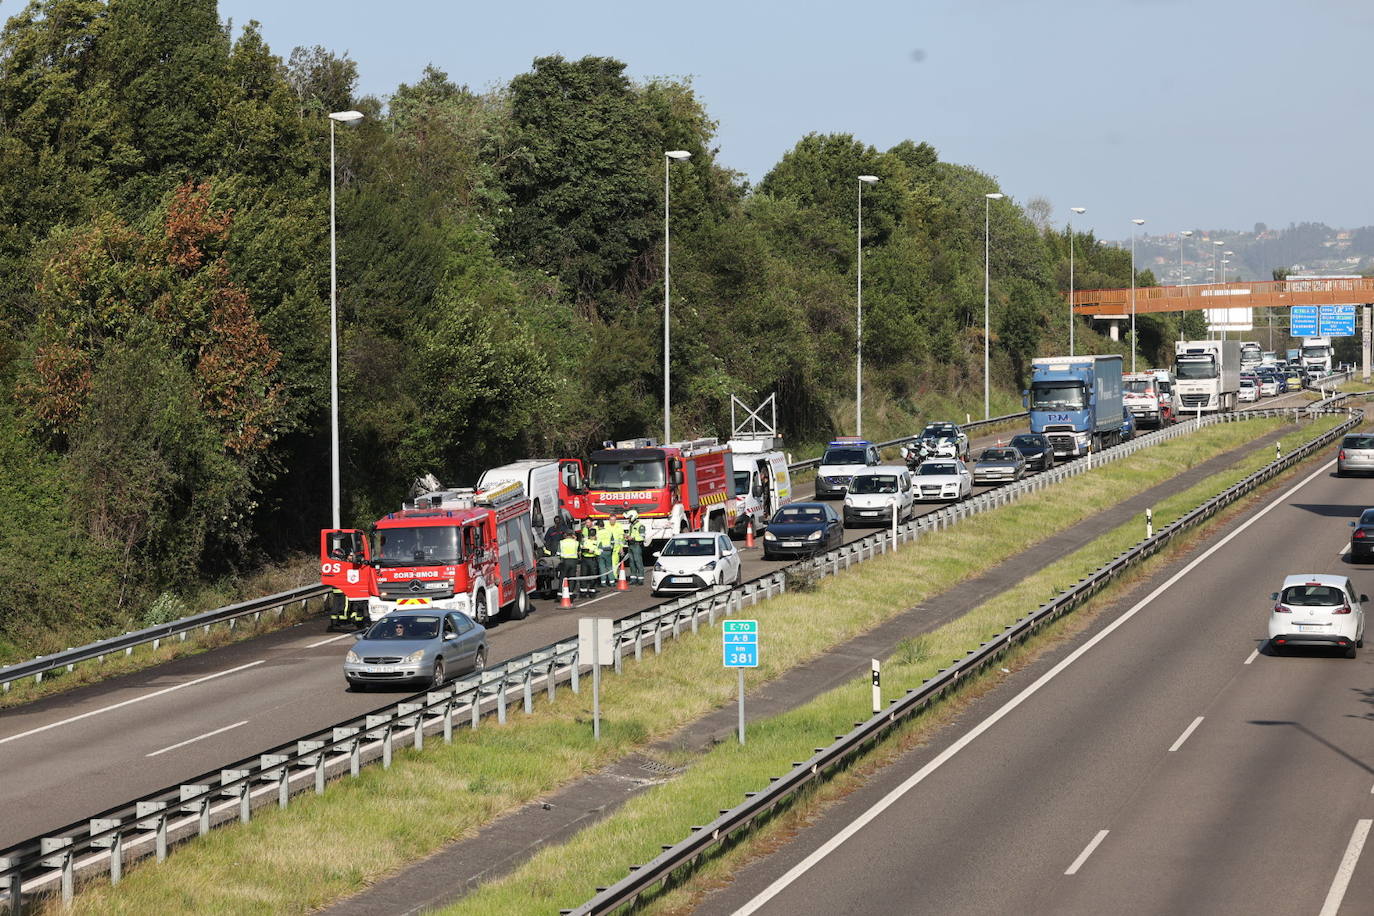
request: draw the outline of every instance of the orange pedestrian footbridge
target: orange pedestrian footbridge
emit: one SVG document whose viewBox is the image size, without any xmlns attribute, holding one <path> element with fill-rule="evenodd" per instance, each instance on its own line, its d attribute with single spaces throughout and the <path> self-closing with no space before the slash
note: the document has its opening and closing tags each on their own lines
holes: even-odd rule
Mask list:
<svg viewBox="0 0 1374 916">
<path fill-rule="evenodd" d="M 1176 286 L 1139 287 L 1134 290 L 1135 306 L 1132 310 L 1132 289 L 1108 289 L 1078 290 L 1073 293 L 1073 313 L 1104 318 L 1123 318 L 1132 314 L 1230 308 L 1257 308 L 1374 303 L 1374 278 L 1354 277 L 1334 278 L 1297 278 L 1279 281 L 1219 283 Z"/>
</svg>

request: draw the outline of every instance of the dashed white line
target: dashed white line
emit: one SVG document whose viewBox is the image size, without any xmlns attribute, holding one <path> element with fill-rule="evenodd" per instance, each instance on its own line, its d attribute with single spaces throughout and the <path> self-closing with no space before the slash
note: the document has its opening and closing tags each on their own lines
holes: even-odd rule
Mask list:
<svg viewBox="0 0 1374 916">
<path fill-rule="evenodd" d="M 1338 553 L 1338 556 L 1345 556 L 1350 550 L 1350 544 L 1347 542 L 1341 549 Z"/>
<path fill-rule="evenodd" d="M 1204 718 L 1203 716 L 1198 716 L 1192 722 L 1183 732 L 1169 749 L 1169 753 L 1176 752 L 1183 745 L 1196 728 L 1200 725 Z"/>
<path fill-rule="evenodd" d="M 1109 834 L 1109 830 L 1103 829 L 1098 832 L 1064 873 L 1065 875 L 1070 876 L 1076 874 L 1090 856 L 1105 838 Z"/>
<path fill-rule="evenodd" d="M 1253 650 L 1242 664 L 1249 665 L 1259 656 L 1259 648 Z"/>
<path fill-rule="evenodd" d="M 355 633 L 347 633 L 334 637 L 332 637 L 309 644 L 303 648 L 311 649 L 341 640 L 353 637 Z"/>
<path fill-rule="evenodd" d="M 214 730 L 144 755 L 150 758 L 171 751 L 181 748 L 198 741 L 218 735 L 246 724 L 248 720 L 244 720 L 239 722 Z"/>
<path fill-rule="evenodd" d="M 258 660 L 247 664 L 172 686 L 108 706 L 84 713 L 0 739 L 0 745 L 5 743 L 55 728 L 163 695 L 168 693 L 251 668 L 264 663 L 265 660 Z"/>
<path fill-rule="evenodd" d="M 1319 916 L 1336 916 L 1339 910 L 1348 886 L 1374 820 L 1361 818 L 1356 825 L 1329 890 Z"/>
</svg>

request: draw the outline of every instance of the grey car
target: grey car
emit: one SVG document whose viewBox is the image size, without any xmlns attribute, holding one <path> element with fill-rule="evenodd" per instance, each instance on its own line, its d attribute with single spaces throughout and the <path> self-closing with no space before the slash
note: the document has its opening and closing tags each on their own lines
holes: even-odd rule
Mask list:
<svg viewBox="0 0 1374 916">
<path fill-rule="evenodd" d="M 1374 435 L 1358 434 L 1349 434 L 1342 439 L 1337 458 L 1337 476 L 1344 476 L 1351 473 L 1374 473 Z"/>
<path fill-rule="evenodd" d="M 361 634 L 353 648 L 348 651 L 343 666 L 345 678 L 351 690 L 364 691 L 374 684 L 405 684 L 426 685 L 433 689 L 440 687 L 454 674 L 478 670 L 486 666 L 487 652 L 486 629 L 461 612 L 427 608 L 394 612 L 382 618 Z"/>
<path fill-rule="evenodd" d="M 996 483 L 1020 480 L 1026 469 L 1026 460 L 1018 449 L 1009 447 L 986 448 L 980 455 L 972 470 L 974 483 Z"/>
</svg>

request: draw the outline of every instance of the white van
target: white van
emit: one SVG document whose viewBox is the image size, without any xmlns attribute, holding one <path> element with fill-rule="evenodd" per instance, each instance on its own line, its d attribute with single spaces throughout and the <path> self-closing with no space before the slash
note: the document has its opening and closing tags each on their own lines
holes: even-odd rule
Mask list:
<svg viewBox="0 0 1374 916">
<path fill-rule="evenodd" d="M 560 494 L 582 492 L 584 478 L 581 461 L 574 459 L 524 459 L 484 471 L 477 483 L 477 489 L 485 489 L 502 482 L 517 481 L 524 485 L 526 493 L 531 502 L 531 525 L 536 539 L 542 539 L 547 526 L 551 526 L 561 513 L 567 521 L 572 515 L 560 504 Z M 560 474 L 564 480 L 560 489 Z"/>
<path fill-rule="evenodd" d="M 736 521 L 732 534 L 742 537 L 751 526 L 756 535 L 762 532 L 774 511 L 792 498 L 790 475 L 785 454 L 775 448 L 775 438 L 771 436 L 745 437 L 730 440 L 734 480 L 731 497 Z"/>
</svg>

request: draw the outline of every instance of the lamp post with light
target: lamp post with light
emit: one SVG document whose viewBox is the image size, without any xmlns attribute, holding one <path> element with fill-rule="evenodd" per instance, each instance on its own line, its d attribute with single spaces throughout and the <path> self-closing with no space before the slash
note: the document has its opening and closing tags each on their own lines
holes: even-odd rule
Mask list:
<svg viewBox="0 0 1374 916">
<path fill-rule="evenodd" d="M 858 175 L 857 258 L 856 305 L 856 435 L 862 436 L 862 332 L 863 324 L 862 293 L 863 289 L 862 278 L 863 246 L 862 229 L 862 216 L 863 188 L 865 184 L 873 184 L 879 181 L 879 177 L 871 175 Z"/>
<path fill-rule="evenodd" d="M 983 368 L 984 384 L 985 420 L 990 418 L 990 378 L 989 374 L 990 358 L 990 313 L 989 309 L 990 291 L 990 246 L 989 242 L 990 212 L 990 201 L 1003 199 L 1005 194 L 993 192 L 985 194 L 985 291 L 984 314 L 984 364 Z"/>
<path fill-rule="evenodd" d="M 364 114 L 355 110 L 329 113 L 330 127 L 330 410 L 331 432 L 331 489 L 332 505 L 331 524 L 334 529 L 341 528 L 341 506 L 338 371 L 336 203 L 335 158 L 335 123 L 356 123 Z"/>
<path fill-rule="evenodd" d="M 1074 233 L 1073 232 L 1071 220 L 1069 226 L 1070 258 L 1069 336 L 1070 356 L 1075 355 L 1075 339 L 1074 316 L 1075 292 Z M 1071 213 L 1081 215 L 1085 212 L 1086 208 L 1080 207 L 1070 207 Z"/>
<path fill-rule="evenodd" d="M 1137 348 L 1136 327 L 1136 264 L 1135 257 L 1137 229 L 1146 222 L 1141 218 L 1135 218 L 1130 221 L 1138 228 L 1132 230 L 1131 245 L 1131 323 L 1130 327 L 1132 351 L 1131 358 L 1131 370 L 1133 374 L 1136 370 L 1136 352 Z"/>
<path fill-rule="evenodd" d="M 664 152 L 665 180 L 664 237 L 665 241 L 664 272 L 663 358 L 664 409 L 663 428 L 663 444 L 671 443 L 670 323 L 670 166 L 673 161 L 683 161 L 691 157 L 691 152 L 684 150 L 672 150 Z"/>
</svg>

